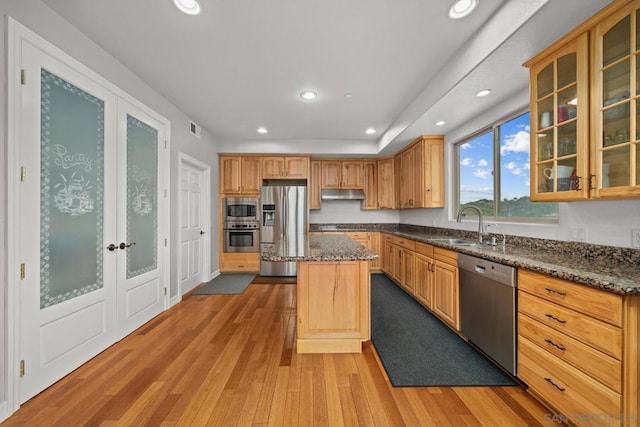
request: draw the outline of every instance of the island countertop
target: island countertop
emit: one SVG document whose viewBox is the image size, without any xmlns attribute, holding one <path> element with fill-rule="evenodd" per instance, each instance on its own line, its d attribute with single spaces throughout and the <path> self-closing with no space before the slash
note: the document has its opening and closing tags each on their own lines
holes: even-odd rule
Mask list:
<svg viewBox="0 0 640 427">
<path fill-rule="evenodd" d="M 289 262 L 310 261 L 369 261 L 379 258 L 377 254 L 349 237 L 342 235 L 309 235 L 306 244 L 300 247 L 295 248 L 274 244 L 270 246 L 263 246 L 261 255 L 261 259 L 265 261 L 276 262 L 285 261 Z"/>
</svg>

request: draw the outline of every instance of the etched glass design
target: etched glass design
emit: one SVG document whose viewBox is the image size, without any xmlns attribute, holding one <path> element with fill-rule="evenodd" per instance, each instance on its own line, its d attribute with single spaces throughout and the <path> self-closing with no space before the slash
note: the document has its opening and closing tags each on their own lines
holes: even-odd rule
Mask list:
<svg viewBox="0 0 640 427">
<path fill-rule="evenodd" d="M 103 287 L 103 183 L 104 141 L 104 102 L 42 68 L 41 73 L 41 116 L 40 241 L 40 307 L 45 308 L 90 292 Z"/>
<path fill-rule="evenodd" d="M 127 249 L 127 279 L 137 276 L 157 268 L 157 225 L 158 221 L 157 208 L 157 183 L 158 131 L 130 115 L 127 115 L 127 237 L 128 243 L 136 242 Z"/>
</svg>

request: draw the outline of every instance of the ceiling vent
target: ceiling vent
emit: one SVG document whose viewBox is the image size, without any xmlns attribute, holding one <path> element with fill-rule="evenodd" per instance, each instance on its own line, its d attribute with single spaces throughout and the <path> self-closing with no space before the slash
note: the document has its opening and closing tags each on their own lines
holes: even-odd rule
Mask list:
<svg viewBox="0 0 640 427">
<path fill-rule="evenodd" d="M 192 121 L 190 121 L 190 132 L 195 136 L 200 139 L 201 139 L 201 127 L 196 124 Z"/>
</svg>

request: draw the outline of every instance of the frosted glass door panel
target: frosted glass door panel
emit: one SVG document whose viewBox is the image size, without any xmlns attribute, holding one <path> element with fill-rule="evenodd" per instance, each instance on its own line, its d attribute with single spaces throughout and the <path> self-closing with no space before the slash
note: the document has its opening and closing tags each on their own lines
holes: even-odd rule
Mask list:
<svg viewBox="0 0 640 427">
<path fill-rule="evenodd" d="M 41 129 L 40 236 L 41 282 L 40 307 L 45 308 L 101 288 L 103 284 L 103 182 L 104 160 L 104 102 L 42 68 L 41 75 Z"/>
<path fill-rule="evenodd" d="M 127 266 L 126 271 L 127 279 L 134 277 L 157 268 L 157 231 L 158 223 L 157 200 L 158 165 L 158 131 L 130 115 L 127 116 L 127 243 L 136 243 L 127 249 Z"/>
</svg>

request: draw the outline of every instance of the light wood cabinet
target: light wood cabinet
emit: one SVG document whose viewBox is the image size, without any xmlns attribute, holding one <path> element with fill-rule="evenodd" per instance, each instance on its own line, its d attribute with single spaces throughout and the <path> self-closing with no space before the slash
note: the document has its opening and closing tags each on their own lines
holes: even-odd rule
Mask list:
<svg viewBox="0 0 640 427">
<path fill-rule="evenodd" d="M 370 276 L 367 261 L 343 261 L 341 262 L 298 262 L 297 286 L 297 341 L 296 345 L 298 353 L 361 353 L 361 343 L 370 339 Z"/>
<path fill-rule="evenodd" d="M 321 170 L 322 176 L 322 188 L 347 189 L 363 189 L 363 164 L 362 160 L 322 160 Z"/>
<path fill-rule="evenodd" d="M 459 330 L 459 299 L 457 253 L 455 252 L 436 247 L 434 250 L 434 272 L 433 311 L 437 315 L 445 322 L 456 330 Z"/>
<path fill-rule="evenodd" d="M 379 255 L 379 258 L 370 262 L 370 268 L 372 272 L 378 272 L 381 270 L 382 262 L 381 232 L 368 232 L 367 234 L 368 242 L 367 247 Z"/>
<path fill-rule="evenodd" d="M 312 160 L 310 163 L 310 175 L 308 183 L 309 193 L 309 210 L 317 210 L 321 209 L 321 161 Z"/>
<path fill-rule="evenodd" d="M 232 194 L 255 195 L 259 194 L 262 181 L 261 168 L 261 161 L 260 157 L 246 156 L 224 156 L 220 155 L 220 194 Z"/>
<path fill-rule="evenodd" d="M 394 186 L 395 202 L 394 200 L 395 209 L 402 209 L 401 190 L 401 180 L 402 160 L 401 155 L 396 155 L 394 158 Z"/>
<path fill-rule="evenodd" d="M 271 156 L 269 157 L 262 157 L 262 173 L 263 179 L 308 179 L 309 173 L 309 157 L 294 156 Z"/>
<path fill-rule="evenodd" d="M 394 182 L 394 160 L 391 156 L 390 158 L 380 159 L 377 161 L 378 183 L 378 189 L 377 193 L 378 197 L 378 205 L 379 209 L 395 209 L 395 197 L 394 193 L 395 189 Z"/>
<path fill-rule="evenodd" d="M 416 242 L 415 265 L 415 279 L 414 296 L 422 305 L 431 310 L 433 309 L 434 276 L 435 268 L 433 257 L 433 246 L 417 242 Z"/>
<path fill-rule="evenodd" d="M 635 198 L 640 196 L 640 67 L 638 59 L 640 52 L 640 35 L 638 23 L 640 0 L 614 2 L 525 64 L 530 69 L 531 153 L 531 199 L 535 201 L 565 201 L 607 198 Z"/>
<path fill-rule="evenodd" d="M 371 210 L 378 209 L 378 179 L 377 160 L 363 160 L 364 186 L 364 190 L 365 198 L 362 203 L 362 210 Z"/>
<path fill-rule="evenodd" d="M 629 424 L 630 420 L 637 416 L 640 400 L 638 396 L 639 373 L 638 334 L 638 296 L 623 296 L 576 284 L 560 279 L 521 269 L 518 274 L 518 376 L 529 385 L 530 390 L 577 424 L 584 423 L 579 414 L 608 414 L 610 425 Z"/>
<path fill-rule="evenodd" d="M 444 207 L 444 138 L 440 135 L 423 135 L 397 155 L 394 162 L 394 168 L 398 170 L 396 177 L 399 181 L 396 190 L 396 197 L 400 198 L 396 205 L 403 209 L 439 207 Z"/>
</svg>

